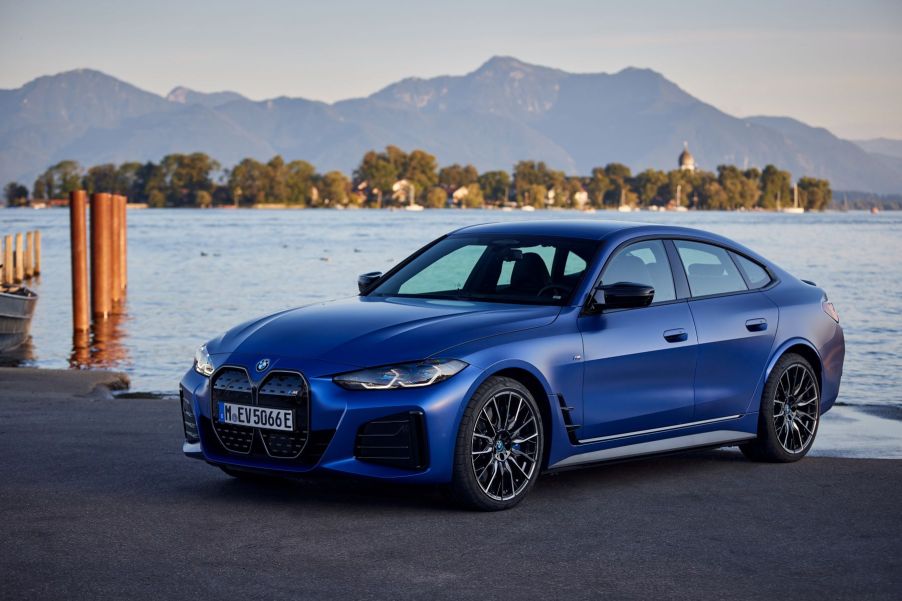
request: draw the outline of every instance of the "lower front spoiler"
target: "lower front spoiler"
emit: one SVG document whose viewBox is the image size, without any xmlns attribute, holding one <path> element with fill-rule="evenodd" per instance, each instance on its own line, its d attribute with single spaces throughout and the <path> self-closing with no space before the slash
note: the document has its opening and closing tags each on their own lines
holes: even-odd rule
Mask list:
<svg viewBox="0 0 902 601">
<path fill-rule="evenodd" d="M 185 441 L 182 448 L 184 454 L 188 457 L 203 460 L 205 459 L 199 442 L 196 443 L 192 443 Z"/>
</svg>

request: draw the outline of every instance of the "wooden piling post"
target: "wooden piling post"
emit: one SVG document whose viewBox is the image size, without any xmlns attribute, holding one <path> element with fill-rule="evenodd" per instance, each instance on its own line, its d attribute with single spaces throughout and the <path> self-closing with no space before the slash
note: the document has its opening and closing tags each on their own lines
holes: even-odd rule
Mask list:
<svg viewBox="0 0 902 601">
<path fill-rule="evenodd" d="M 87 332 L 90 325 L 87 242 L 86 219 L 87 194 L 84 190 L 70 191 L 70 232 L 72 291 L 73 326 L 74 332 Z M 40 236 L 36 238 L 37 244 L 36 249 L 40 249 Z"/>
<path fill-rule="evenodd" d="M 92 312 L 94 317 L 104 319 L 108 317 L 112 311 L 111 290 L 111 237 L 109 233 L 111 222 L 111 199 L 109 193 L 96 193 L 91 196 L 90 232 L 91 236 L 91 280 Z"/>
<path fill-rule="evenodd" d="M 15 282 L 23 282 L 25 273 L 24 264 L 24 246 L 22 233 L 17 233 L 15 236 L 16 245 L 14 262 L 15 268 Z"/>
<path fill-rule="evenodd" d="M 119 240 L 119 231 L 121 223 L 121 218 L 119 204 L 119 195 L 114 194 L 110 196 L 110 211 L 111 219 L 110 226 L 106 234 L 110 240 L 111 263 L 110 292 L 111 301 L 115 304 L 119 301 L 121 294 L 119 253 L 120 249 Z"/>
<path fill-rule="evenodd" d="M 34 250 L 33 267 L 35 276 L 41 274 L 41 235 L 40 230 L 34 230 Z"/>
<path fill-rule="evenodd" d="M 121 194 L 120 199 L 120 212 L 121 210 L 119 241 L 120 282 L 123 298 L 127 287 L 127 197 Z"/>
<path fill-rule="evenodd" d="M 30 279 L 34 276 L 33 258 L 34 236 L 32 230 L 25 233 L 25 251 L 23 263 L 24 265 L 24 274 L 25 278 Z"/>
<path fill-rule="evenodd" d="M 12 285 L 14 282 L 14 268 L 13 245 L 13 235 L 6 235 L 4 239 L 4 255 L 2 275 L 2 279 L 1 283 L 5 285 Z"/>
</svg>

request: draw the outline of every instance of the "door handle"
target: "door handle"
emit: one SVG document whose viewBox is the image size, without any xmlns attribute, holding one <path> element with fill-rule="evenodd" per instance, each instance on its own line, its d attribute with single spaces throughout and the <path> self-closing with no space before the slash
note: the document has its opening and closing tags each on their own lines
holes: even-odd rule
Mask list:
<svg viewBox="0 0 902 601">
<path fill-rule="evenodd" d="M 673 343 L 686 341 L 688 338 L 688 332 L 684 329 L 680 328 L 678 329 L 674 329 L 668 330 L 663 333 L 664 339 L 668 342 Z"/>
<path fill-rule="evenodd" d="M 765 331 L 767 328 L 767 320 L 763 318 L 758 318 L 754 319 L 750 319 L 745 322 L 745 325 L 748 331 L 753 332 Z"/>
</svg>

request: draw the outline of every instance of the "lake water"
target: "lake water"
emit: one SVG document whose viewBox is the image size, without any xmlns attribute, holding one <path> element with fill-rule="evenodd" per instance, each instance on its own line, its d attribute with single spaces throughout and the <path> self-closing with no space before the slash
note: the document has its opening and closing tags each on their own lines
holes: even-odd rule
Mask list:
<svg viewBox="0 0 902 601">
<path fill-rule="evenodd" d="M 41 295 L 32 327 L 32 345 L 24 350 L 24 364 L 45 367 L 90 366 L 122 369 L 131 375 L 133 390 L 171 393 L 191 363 L 195 347 L 237 323 L 281 309 L 356 294 L 356 275 L 366 271 L 383 271 L 437 236 L 463 225 L 491 221 L 570 218 L 600 220 L 622 219 L 696 227 L 720 233 L 747 245 L 794 273 L 825 288 L 839 311 L 848 346 L 840 401 L 849 404 L 902 406 L 902 213 L 885 212 L 875 216 L 862 212 L 793 215 L 761 213 L 708 212 L 619 214 L 610 212 L 585 215 L 570 212 L 430 211 L 418 212 L 299 210 L 146 210 L 129 212 L 129 288 L 122 314 L 94 337 L 92 349 L 72 352 L 68 212 L 63 210 L 0 209 L 0 234 L 36 229 L 42 231 L 43 273 L 31 286 Z"/>
</svg>

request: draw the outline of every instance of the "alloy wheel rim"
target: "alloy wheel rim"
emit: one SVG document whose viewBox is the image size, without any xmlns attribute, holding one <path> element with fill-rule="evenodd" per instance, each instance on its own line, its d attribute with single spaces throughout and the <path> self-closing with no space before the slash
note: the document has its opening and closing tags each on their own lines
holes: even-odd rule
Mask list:
<svg viewBox="0 0 902 601">
<path fill-rule="evenodd" d="M 536 472 L 539 449 L 539 428 L 536 414 L 523 396 L 511 389 L 494 394 L 480 411 L 474 425 L 471 447 L 471 464 L 476 480 L 484 494 L 495 501 L 506 501 L 517 497 L 528 485 Z"/>
<path fill-rule="evenodd" d="M 792 454 L 797 454 L 806 450 L 814 438 L 818 420 L 818 391 L 814 376 L 808 368 L 801 364 L 792 364 L 781 375 L 773 401 L 773 424 L 777 439 L 784 450 Z"/>
</svg>

